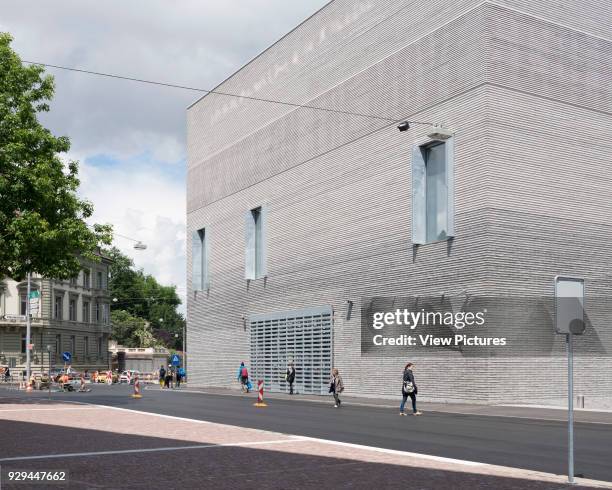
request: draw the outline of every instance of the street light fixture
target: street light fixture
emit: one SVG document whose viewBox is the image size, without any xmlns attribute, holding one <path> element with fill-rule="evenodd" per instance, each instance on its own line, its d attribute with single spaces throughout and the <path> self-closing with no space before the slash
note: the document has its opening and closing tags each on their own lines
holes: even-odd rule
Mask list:
<svg viewBox="0 0 612 490">
<path fill-rule="evenodd" d="M 135 243 L 133 247 L 133 248 L 137 250 L 145 250 L 147 249 L 147 245 L 140 241 L 137 241 L 136 245 Z"/>
<path fill-rule="evenodd" d="M 404 132 L 410 129 L 410 125 L 408 121 L 402 121 L 397 127 L 400 132 Z"/>
</svg>

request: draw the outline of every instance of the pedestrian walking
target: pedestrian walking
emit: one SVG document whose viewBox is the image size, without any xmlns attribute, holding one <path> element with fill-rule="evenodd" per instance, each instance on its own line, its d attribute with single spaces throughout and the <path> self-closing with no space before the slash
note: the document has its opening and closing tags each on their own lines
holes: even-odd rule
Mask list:
<svg viewBox="0 0 612 490">
<path fill-rule="evenodd" d="M 180 388 L 181 380 L 181 376 L 180 369 L 176 369 L 176 376 L 175 374 L 176 382 L 176 388 Z"/>
<path fill-rule="evenodd" d="M 10 381 L 11 375 L 9 367 L 8 366 L 5 370 L 4 375 L 4 380 L 7 384 Z"/>
<path fill-rule="evenodd" d="M 172 373 L 170 369 L 168 369 L 165 374 L 164 383 L 164 387 L 169 389 L 170 388 L 171 388 L 172 377 Z"/>
<path fill-rule="evenodd" d="M 160 388 L 164 389 L 163 388 L 165 384 L 165 379 L 166 371 L 163 365 L 160 367 L 159 374 L 159 378 Z"/>
<path fill-rule="evenodd" d="M 249 379 L 248 370 L 244 362 L 241 362 L 241 363 L 238 370 L 237 377 L 241 384 L 241 388 L 243 392 L 249 393 L 250 389 L 249 384 Z"/>
<path fill-rule="evenodd" d="M 416 407 L 416 396 L 418 392 L 418 389 L 414 378 L 413 369 L 415 365 L 409 362 L 405 366 L 403 374 L 402 393 L 402 401 L 400 405 L 400 416 L 405 416 L 404 408 L 408 397 L 410 397 L 412 403 L 413 415 L 418 416 L 422 414 Z"/>
<path fill-rule="evenodd" d="M 337 368 L 332 369 L 329 392 L 333 394 L 335 402 L 334 408 L 339 408 L 341 404 L 341 400 L 340 400 L 339 396 L 344 390 L 344 386 L 343 381 L 341 377 Z"/>
<path fill-rule="evenodd" d="M 295 380 L 296 375 L 296 371 L 292 361 L 288 366 L 286 374 L 286 380 L 288 384 L 289 382 L 289 390 L 290 388 L 289 394 L 292 395 L 293 393 L 293 384 Z"/>
</svg>

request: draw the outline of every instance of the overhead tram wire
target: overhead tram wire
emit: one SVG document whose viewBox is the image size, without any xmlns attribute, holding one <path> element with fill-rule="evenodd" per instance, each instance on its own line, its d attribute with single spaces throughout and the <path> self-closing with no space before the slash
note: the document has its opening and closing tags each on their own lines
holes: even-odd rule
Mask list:
<svg viewBox="0 0 612 490">
<path fill-rule="evenodd" d="M 212 94 L 243 99 L 293 107 L 327 112 L 360 117 L 384 121 L 394 123 L 399 123 L 404 120 L 370 114 L 327 108 L 323 107 L 277 100 L 237 94 L 182 85 L 119 75 L 58 65 L 33 61 L 21 60 L 24 63 L 75 72 L 111 78 L 137 82 L 147 84 L 200 92 L 201 93 Z M 429 122 L 409 121 L 411 124 L 432 125 Z"/>
</svg>

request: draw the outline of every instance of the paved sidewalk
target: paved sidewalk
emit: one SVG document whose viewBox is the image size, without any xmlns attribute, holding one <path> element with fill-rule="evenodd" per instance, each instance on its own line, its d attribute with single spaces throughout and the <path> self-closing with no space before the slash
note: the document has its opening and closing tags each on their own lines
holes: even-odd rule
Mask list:
<svg viewBox="0 0 612 490">
<path fill-rule="evenodd" d="M 424 402 L 418 401 L 418 409 L 424 412 L 437 412 L 470 415 L 506 417 L 561 421 L 567 420 L 566 410 L 553 407 L 509 405 L 496 405 Z M 384 398 L 372 398 L 364 397 L 342 396 L 343 403 L 354 405 L 386 408 L 398 410 L 400 397 L 396 400 Z M 246 395 L 237 389 L 217 388 L 200 388 L 184 385 L 179 389 L 165 389 L 160 391 L 198 393 L 228 396 L 246 396 L 257 397 L 256 390 Z M 575 409 L 575 422 L 612 424 L 612 411 L 603 411 Z M 330 404 L 334 401 L 329 396 L 305 395 L 298 394 L 292 395 L 280 393 L 266 392 L 265 399 L 278 399 Z M 160 390 L 159 385 L 148 385 L 146 389 Z"/>
</svg>

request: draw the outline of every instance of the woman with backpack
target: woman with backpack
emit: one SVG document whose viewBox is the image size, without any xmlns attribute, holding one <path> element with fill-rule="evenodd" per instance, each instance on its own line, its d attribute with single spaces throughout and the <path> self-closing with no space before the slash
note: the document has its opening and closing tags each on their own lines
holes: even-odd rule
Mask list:
<svg viewBox="0 0 612 490">
<path fill-rule="evenodd" d="M 418 416 L 422 414 L 416 407 L 416 396 L 418 392 L 417 385 L 416 385 L 413 372 L 414 364 L 409 362 L 405 366 L 403 375 L 402 396 L 402 401 L 400 405 L 400 416 L 406 416 L 404 409 L 408 397 L 411 397 L 413 411 L 413 415 Z"/>
<path fill-rule="evenodd" d="M 250 385 L 248 377 L 248 371 L 246 367 L 244 362 L 241 362 L 240 367 L 239 366 L 237 377 L 241 384 L 241 389 L 247 393 L 249 393 L 250 389 Z"/>
<path fill-rule="evenodd" d="M 341 401 L 338 395 L 344 391 L 344 386 L 343 381 L 341 377 L 337 368 L 333 368 L 331 374 L 330 387 L 329 391 L 333 394 L 335 402 L 334 408 L 339 408 L 341 404 Z"/>
</svg>

